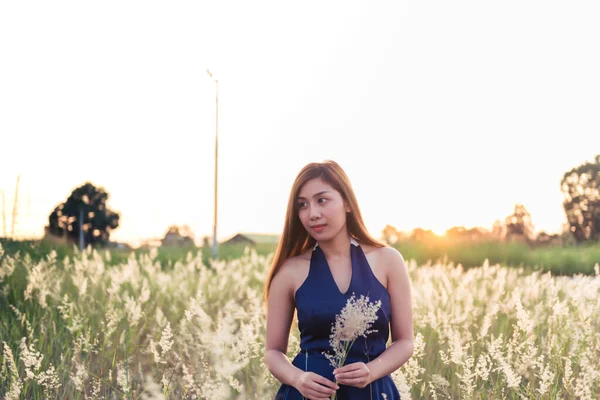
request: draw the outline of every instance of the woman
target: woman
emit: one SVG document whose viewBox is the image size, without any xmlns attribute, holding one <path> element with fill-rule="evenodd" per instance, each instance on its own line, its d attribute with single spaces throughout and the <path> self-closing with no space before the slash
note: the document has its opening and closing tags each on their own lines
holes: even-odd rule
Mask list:
<svg viewBox="0 0 600 400">
<path fill-rule="evenodd" d="M 275 399 L 330 399 L 334 391 L 338 400 L 382 399 L 397 400 L 400 396 L 390 375 L 411 357 L 413 350 L 413 333 L 410 283 L 404 260 L 398 251 L 372 238 L 365 228 L 353 189 L 346 174 L 336 162 L 328 160 L 322 163 L 310 163 L 300 171 L 292 187 L 288 203 L 285 224 L 265 286 L 265 300 L 267 308 L 267 329 L 264 361 L 274 377 L 281 382 Z M 331 354 L 330 333 L 336 317 L 352 295 L 366 295 L 372 302 L 381 301 L 376 320 L 370 328 L 377 331 L 356 340 L 343 366 L 335 370 L 324 353 Z M 290 363 L 286 355 L 290 330 L 294 312 L 297 311 L 301 350 Z M 385 348 L 391 330 L 392 345 Z"/>
</svg>

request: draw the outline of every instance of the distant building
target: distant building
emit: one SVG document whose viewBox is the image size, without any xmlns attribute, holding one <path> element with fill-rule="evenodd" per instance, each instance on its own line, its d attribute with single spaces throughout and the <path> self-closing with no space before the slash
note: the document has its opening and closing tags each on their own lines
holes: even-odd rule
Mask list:
<svg viewBox="0 0 600 400">
<path fill-rule="evenodd" d="M 277 245 L 279 239 L 279 235 L 271 234 L 247 233 L 238 233 L 233 236 L 225 241 L 221 243 L 222 245 L 235 244 L 243 244 L 251 246 L 254 246 L 258 244 Z"/>
<path fill-rule="evenodd" d="M 161 242 L 161 246 L 166 247 L 194 247 L 195 245 L 192 234 L 187 226 L 180 227 L 173 225 L 168 228 L 168 230 Z"/>
</svg>

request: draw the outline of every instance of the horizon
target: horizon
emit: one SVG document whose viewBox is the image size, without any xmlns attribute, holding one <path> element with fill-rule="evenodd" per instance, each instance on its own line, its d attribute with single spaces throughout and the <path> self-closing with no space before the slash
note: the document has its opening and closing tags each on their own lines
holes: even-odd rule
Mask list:
<svg viewBox="0 0 600 400">
<path fill-rule="evenodd" d="M 367 228 L 372 235 L 377 238 L 381 238 L 383 229 L 388 225 L 392 226 L 398 233 L 409 235 L 416 229 L 420 229 L 431 232 L 438 237 L 445 237 L 449 229 L 460 227 L 467 229 L 481 229 L 486 232 L 492 232 L 492 226 L 476 225 L 469 226 L 465 225 L 457 225 L 451 226 L 440 232 L 425 226 L 415 226 L 408 228 L 399 227 L 393 224 L 385 224 L 381 229 L 375 230 Z M 110 241 L 114 243 L 124 243 L 132 246 L 137 247 L 154 240 L 161 240 L 167 232 L 170 226 L 166 226 L 162 235 L 150 237 L 138 237 L 131 239 L 114 239 L 120 227 L 115 230 L 110 231 Z M 280 236 L 282 231 L 239 230 L 238 230 L 235 230 L 218 236 L 219 243 L 226 241 L 238 234 L 257 235 L 273 235 Z M 0 238 L 7 239 L 30 240 L 38 240 L 43 238 L 44 234 L 44 228 L 42 228 L 42 232 L 38 234 L 28 235 L 16 235 L 12 237 L 9 235 L 4 236 L 0 235 Z M 198 245 L 202 245 L 202 239 L 205 237 L 212 241 L 212 236 L 210 232 L 202 235 L 198 235 L 192 230 L 194 242 Z M 537 235 L 542 232 L 549 234 L 562 234 L 560 229 L 554 231 L 541 229 L 534 225 L 534 229 L 533 233 Z M 508 214 L 493 220 L 503 223 Z M 180 228 L 190 225 L 184 223 L 178 225 L 172 224 Z M 107 201 L 108 208 L 110 208 L 110 201 Z"/>
</svg>

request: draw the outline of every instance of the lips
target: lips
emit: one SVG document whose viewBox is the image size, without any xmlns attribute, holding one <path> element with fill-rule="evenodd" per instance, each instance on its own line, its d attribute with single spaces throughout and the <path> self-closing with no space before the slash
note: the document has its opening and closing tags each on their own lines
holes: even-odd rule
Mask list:
<svg viewBox="0 0 600 400">
<path fill-rule="evenodd" d="M 321 224 L 319 225 L 315 225 L 311 227 L 311 228 L 317 232 L 320 232 L 325 228 L 326 224 Z"/>
</svg>

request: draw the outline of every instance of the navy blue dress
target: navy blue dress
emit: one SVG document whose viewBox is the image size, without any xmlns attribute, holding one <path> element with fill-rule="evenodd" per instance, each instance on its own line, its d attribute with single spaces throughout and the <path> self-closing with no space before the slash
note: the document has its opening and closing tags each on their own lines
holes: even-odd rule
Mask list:
<svg viewBox="0 0 600 400">
<path fill-rule="evenodd" d="M 390 294 L 375 276 L 360 245 L 352 237 L 350 246 L 352 266 L 352 278 L 348 289 L 344 294 L 340 291 L 334 279 L 322 249 L 316 244 L 312 252 L 308 277 L 295 294 L 300 336 L 300 350 L 291 363 L 304 371 L 311 371 L 335 382 L 334 369 L 322 352 L 333 354 L 329 342 L 332 327 L 335 322 L 335 318 L 346 304 L 347 300 L 354 294 L 357 300 L 362 295 L 368 296 L 371 303 L 381 300 L 382 304 L 377 313 L 377 319 L 370 328 L 378 331 L 356 339 L 347 357 L 345 365 L 361 361 L 366 363 L 376 358 L 385 350 L 389 332 L 390 312 Z M 339 384 L 336 399 L 342 400 L 383 399 L 382 393 L 386 394 L 388 400 L 400 400 L 400 395 L 390 375 L 386 375 L 363 388 Z M 290 385 L 281 384 L 274 400 L 303 400 L 301 393 Z"/>
</svg>

